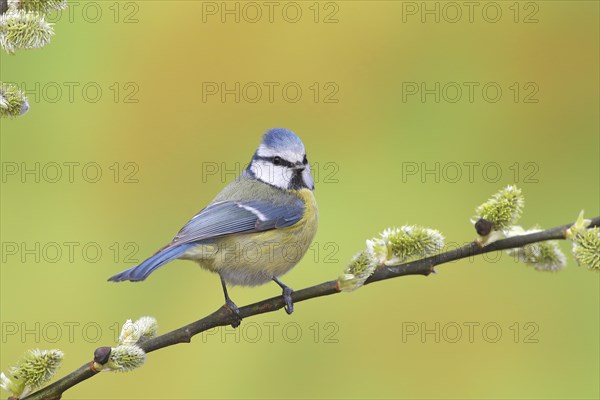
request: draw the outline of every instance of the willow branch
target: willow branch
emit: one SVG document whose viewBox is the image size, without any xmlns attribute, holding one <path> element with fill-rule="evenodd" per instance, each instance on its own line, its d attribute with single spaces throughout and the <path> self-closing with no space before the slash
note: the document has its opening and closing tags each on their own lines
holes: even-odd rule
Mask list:
<svg viewBox="0 0 600 400">
<path fill-rule="evenodd" d="M 458 248 L 418 260 L 391 267 L 380 267 L 364 284 L 370 284 L 380 281 L 407 275 L 422 275 L 426 276 L 433 272 L 435 266 L 457 260 L 496 251 L 522 247 L 529 244 L 545 241 L 565 239 L 566 231 L 572 223 L 534 233 L 502 239 L 482 247 L 479 243 L 473 242 Z M 232 324 L 237 319 L 227 307 L 223 306 L 211 314 L 199 320 L 141 343 L 140 347 L 147 353 L 180 343 L 190 343 L 193 336 L 213 328 Z M 66 390 L 94 376 L 98 373 L 93 367 L 93 362 L 88 362 L 73 372 L 50 385 L 24 398 L 28 400 L 53 399 L 59 399 Z M 337 281 L 333 280 L 293 292 L 292 298 L 295 303 L 324 296 L 340 293 Z M 257 315 L 277 311 L 285 306 L 282 296 L 278 296 L 239 308 L 241 318 L 246 318 Z M 590 227 L 600 226 L 600 216 L 591 220 Z"/>
</svg>

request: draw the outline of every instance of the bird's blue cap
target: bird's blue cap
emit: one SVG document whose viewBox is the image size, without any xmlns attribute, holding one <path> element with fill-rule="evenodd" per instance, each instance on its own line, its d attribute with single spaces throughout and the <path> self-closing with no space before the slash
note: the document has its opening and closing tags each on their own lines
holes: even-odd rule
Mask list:
<svg viewBox="0 0 600 400">
<path fill-rule="evenodd" d="M 262 143 L 268 147 L 274 150 L 283 150 L 290 149 L 295 150 L 300 152 L 304 150 L 304 146 L 300 138 L 294 133 L 290 130 L 283 128 L 274 128 L 267 131 L 263 136 Z"/>
</svg>

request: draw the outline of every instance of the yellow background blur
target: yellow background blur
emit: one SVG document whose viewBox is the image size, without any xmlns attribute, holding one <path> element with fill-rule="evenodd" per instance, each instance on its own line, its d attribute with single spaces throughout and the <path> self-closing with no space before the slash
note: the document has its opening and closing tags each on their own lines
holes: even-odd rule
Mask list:
<svg viewBox="0 0 600 400">
<path fill-rule="evenodd" d="M 45 49 L 2 55 L 0 80 L 21 83 L 28 92 L 32 110 L 22 118 L 1 121 L 2 196 L 1 369 L 5 370 L 29 348 L 59 348 L 66 353 L 60 377 L 90 360 L 95 347 L 113 344 L 123 321 L 149 314 L 157 318 L 163 333 L 205 316 L 223 303 L 218 278 L 185 261 L 175 261 L 140 284 L 105 282 L 109 276 L 144 259 L 165 243 L 232 178 L 248 162 L 265 129 L 288 126 L 303 139 L 316 175 L 316 193 L 321 216 L 315 247 L 283 281 L 297 289 L 337 277 L 351 256 L 365 245 L 363 241 L 389 226 L 415 223 L 439 229 L 451 244 L 473 240 L 475 233 L 469 220 L 475 207 L 504 185 L 517 183 L 527 197 L 522 225 L 549 227 L 573 221 L 582 208 L 588 216 L 599 215 L 599 4 L 593 1 L 479 2 L 473 3 L 364 1 L 265 3 L 179 1 L 73 2 L 65 12 L 52 14 L 56 35 Z M 162 398 L 599 398 L 599 276 L 575 265 L 567 243 L 560 243 L 569 258 L 566 270 L 558 274 L 540 273 L 500 254 L 442 265 L 435 276 L 396 279 L 368 286 L 358 291 L 299 303 L 292 317 L 281 311 L 245 320 L 237 334 L 228 328 L 198 336 L 190 343 L 152 353 L 144 367 L 131 373 L 105 373 L 70 390 L 63 398 L 91 399 Z M 280 293 L 275 284 L 256 288 L 232 288 L 231 295 L 240 306 Z"/>
</svg>

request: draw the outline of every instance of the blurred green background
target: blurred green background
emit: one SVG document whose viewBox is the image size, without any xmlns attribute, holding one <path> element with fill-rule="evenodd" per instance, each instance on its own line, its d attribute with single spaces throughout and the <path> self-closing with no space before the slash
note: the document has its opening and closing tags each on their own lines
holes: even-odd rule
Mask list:
<svg viewBox="0 0 600 400">
<path fill-rule="evenodd" d="M 218 278 L 186 261 L 176 261 L 139 284 L 105 282 L 109 276 L 144 259 L 165 243 L 227 183 L 248 161 L 266 128 L 282 126 L 294 130 L 303 140 L 316 173 L 316 195 L 320 210 L 320 224 L 314 247 L 284 281 L 296 289 L 336 278 L 352 255 L 364 247 L 364 241 L 388 226 L 415 223 L 439 229 L 450 243 L 466 243 L 475 237 L 470 219 L 475 207 L 504 185 L 517 183 L 527 197 L 522 225 L 549 227 L 573 221 L 582 208 L 588 216 L 599 215 L 599 3 L 590 1 L 484 2 L 465 3 L 366 1 L 272 3 L 176 1 L 72 2 L 68 10 L 52 16 L 57 34 L 46 48 L 1 56 L 1 81 L 21 83 L 28 92 L 32 110 L 21 118 L 1 121 L 2 194 L 1 369 L 5 370 L 29 348 L 60 348 L 66 355 L 59 377 L 90 360 L 95 347 L 113 344 L 123 321 L 152 314 L 164 333 L 209 314 L 223 303 Z M 70 390 L 63 398 L 91 399 L 162 398 L 599 398 L 599 276 L 575 265 L 567 243 L 560 244 L 569 257 L 566 271 L 542 274 L 500 254 L 442 265 L 435 276 L 394 279 L 358 291 L 299 303 L 291 318 L 282 311 L 247 319 L 236 333 L 229 327 L 198 336 L 190 343 L 152 353 L 144 367 L 131 373 L 105 373 Z M 275 284 L 256 288 L 232 288 L 231 295 L 240 306 L 280 293 Z"/>
</svg>

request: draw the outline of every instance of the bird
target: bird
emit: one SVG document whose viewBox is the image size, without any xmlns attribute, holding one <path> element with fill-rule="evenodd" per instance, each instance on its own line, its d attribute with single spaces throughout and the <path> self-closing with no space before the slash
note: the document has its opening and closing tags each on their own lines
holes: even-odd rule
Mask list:
<svg viewBox="0 0 600 400">
<path fill-rule="evenodd" d="M 294 132 L 284 128 L 274 128 L 267 130 L 247 166 L 238 177 L 230 183 L 203 209 L 184 225 L 171 242 L 140 264 L 110 277 L 107 281 L 143 281 L 158 268 L 176 259 L 193 260 L 203 268 L 219 275 L 225 299 L 225 305 L 238 317 L 232 326 L 238 326 L 241 321 L 239 309 L 228 294 L 228 286 L 257 286 L 273 281 L 282 289 L 285 311 L 289 314 L 293 313 L 292 289 L 278 279 L 288 272 L 301 260 L 313 241 L 318 225 L 318 208 L 314 192 L 314 182 L 303 142 Z"/>
</svg>

